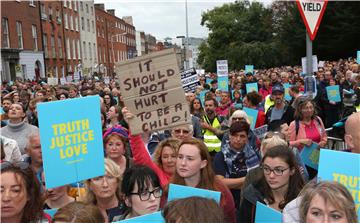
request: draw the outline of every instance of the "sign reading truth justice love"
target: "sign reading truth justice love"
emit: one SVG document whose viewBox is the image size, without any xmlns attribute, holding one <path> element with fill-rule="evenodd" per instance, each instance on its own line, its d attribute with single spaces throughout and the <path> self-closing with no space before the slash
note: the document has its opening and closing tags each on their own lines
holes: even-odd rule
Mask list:
<svg viewBox="0 0 360 223">
<path fill-rule="evenodd" d="M 188 103 L 186 102 L 185 95 L 179 75 L 179 69 L 174 49 L 168 49 L 133 59 L 118 63 L 116 66 L 116 72 L 118 76 L 121 91 L 126 107 L 136 116 L 130 122 L 131 130 L 133 134 L 137 134 L 148 131 L 167 129 L 190 122 L 191 120 Z"/>
<path fill-rule="evenodd" d="M 60 186 L 99 176 L 103 176 L 105 172 L 104 165 L 104 158 L 101 123 L 100 112 L 100 98 L 97 96 L 90 96 L 81 98 L 58 101 L 53 102 L 41 103 L 37 106 L 39 117 L 40 141 L 41 141 L 46 187 L 51 188 Z"/>
</svg>

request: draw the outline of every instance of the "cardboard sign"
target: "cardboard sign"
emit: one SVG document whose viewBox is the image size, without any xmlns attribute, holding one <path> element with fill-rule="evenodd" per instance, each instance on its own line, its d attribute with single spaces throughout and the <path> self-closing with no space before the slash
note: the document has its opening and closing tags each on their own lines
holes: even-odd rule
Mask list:
<svg viewBox="0 0 360 223">
<path fill-rule="evenodd" d="M 226 60 L 217 60 L 217 76 L 219 77 L 224 76 L 228 76 L 228 61 Z"/>
<path fill-rule="evenodd" d="M 222 77 L 218 77 L 218 89 L 225 92 L 228 92 L 228 76 L 220 76 Z"/>
<path fill-rule="evenodd" d="M 245 108 L 244 106 L 243 111 L 245 111 L 247 115 L 250 122 L 250 128 L 253 129 L 255 128 L 255 126 L 257 119 L 258 114 L 258 110 L 253 109 L 246 107 Z"/>
<path fill-rule="evenodd" d="M 319 159 L 320 151 L 318 148 L 318 144 L 314 143 L 313 142 L 311 146 L 305 146 L 301 152 L 300 156 L 305 165 L 317 170 L 318 168 Z"/>
<path fill-rule="evenodd" d="M 186 70 L 180 73 L 182 85 L 185 92 L 195 92 L 196 89 L 200 84 L 198 77 L 198 76 L 195 69 L 193 68 Z"/>
<path fill-rule="evenodd" d="M 268 127 L 268 125 L 263 125 L 263 126 L 253 129 L 253 132 L 258 139 L 260 139 L 264 138 L 266 133 L 267 133 Z"/>
<path fill-rule="evenodd" d="M 90 96 L 81 98 L 42 103 L 38 105 L 40 137 L 42 148 L 43 165 L 44 169 L 46 185 L 47 188 L 53 188 L 99 176 L 103 176 L 105 172 L 104 165 L 104 156 L 100 112 L 100 100 L 99 96 Z"/>
<path fill-rule="evenodd" d="M 169 187 L 168 202 L 176 199 L 192 197 L 193 196 L 203 197 L 205 198 L 214 199 L 219 205 L 221 196 L 221 192 L 203 189 L 196 188 L 192 187 L 174 184 L 170 184 Z"/>
<path fill-rule="evenodd" d="M 143 222 L 150 223 L 165 223 L 165 221 L 162 216 L 161 211 L 160 211 L 152 213 L 128 219 L 115 222 L 116 223 L 120 223 L 118 222 L 125 223 L 145 223 Z"/>
<path fill-rule="evenodd" d="M 60 77 L 60 83 L 61 85 L 65 85 L 66 83 L 66 78 L 62 77 L 61 79 Z"/>
<path fill-rule="evenodd" d="M 312 63 L 313 72 L 318 72 L 318 60 L 317 55 L 313 55 L 312 58 L 312 62 L 313 64 Z M 307 61 L 306 57 L 302 57 L 301 61 L 302 63 L 302 70 L 306 75 L 307 69 Z"/>
<path fill-rule="evenodd" d="M 258 84 L 256 83 L 247 83 L 246 86 L 246 93 L 249 93 L 253 91 L 258 92 Z"/>
<path fill-rule="evenodd" d="M 48 78 L 47 82 L 49 85 L 53 85 L 54 86 L 58 85 L 58 78 Z"/>
<path fill-rule="evenodd" d="M 326 88 L 327 96 L 329 101 L 337 102 L 341 102 L 340 92 L 339 85 L 335 85 L 333 86 L 327 86 Z"/>
<path fill-rule="evenodd" d="M 281 212 L 278 211 L 259 202 L 256 203 L 256 204 L 255 223 L 278 223 L 282 222 L 282 216 Z"/>
<path fill-rule="evenodd" d="M 133 134 L 139 134 L 147 131 L 151 131 L 167 129 L 180 125 L 186 124 L 191 122 L 191 118 L 189 110 L 189 106 L 185 98 L 185 93 L 182 87 L 177 60 L 174 49 L 169 49 L 160 51 L 140 57 L 125 61 L 120 62 L 116 64 L 116 70 L 124 102 L 126 106 L 135 116 L 130 122 L 131 130 Z"/>
<path fill-rule="evenodd" d="M 250 74 L 254 74 L 254 65 L 245 65 L 245 74 L 252 73 Z"/>
<path fill-rule="evenodd" d="M 327 5 L 328 0 L 316 0 L 318 1 L 310 0 L 297 0 L 297 3 L 298 9 L 300 13 L 311 41 L 313 41 L 315 38 L 318 30 L 325 10 Z"/>
<path fill-rule="evenodd" d="M 344 185 L 349 191 L 353 198 L 355 202 L 356 209 L 358 214 L 358 218 L 360 221 L 360 179 L 360 154 L 330 150 L 326 149 L 321 149 L 320 154 L 318 174 L 318 179 L 324 181 L 326 180 L 331 181 L 336 181 Z"/>
<path fill-rule="evenodd" d="M 289 101 L 293 98 L 289 95 L 289 89 L 292 85 L 288 83 L 286 83 L 282 86 L 284 86 L 285 94 L 285 100 Z"/>
</svg>

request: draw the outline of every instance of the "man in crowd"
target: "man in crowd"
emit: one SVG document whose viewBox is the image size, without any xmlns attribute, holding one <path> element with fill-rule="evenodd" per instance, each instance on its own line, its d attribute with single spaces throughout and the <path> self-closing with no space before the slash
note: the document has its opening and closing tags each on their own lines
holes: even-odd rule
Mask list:
<svg viewBox="0 0 360 223">
<path fill-rule="evenodd" d="M 354 113 L 350 116 L 348 118 L 345 125 L 345 141 L 349 149 L 354 153 L 359 153 L 360 155 L 360 112 L 356 112 L 358 113 Z"/>
<path fill-rule="evenodd" d="M 286 103 L 284 99 L 284 87 L 280 84 L 278 84 L 272 87 L 272 96 L 275 104 L 273 105 L 267 110 L 265 124 L 268 124 L 268 129 L 269 131 L 279 129 L 281 124 L 286 123 L 289 125 L 294 119 L 293 114 L 294 116 L 294 108 L 293 108 L 287 104 Z"/>
<path fill-rule="evenodd" d="M 230 127 L 230 132 L 229 139 L 222 147 L 220 152 L 215 155 L 214 160 L 214 170 L 216 174 L 222 181 L 231 191 L 233 195 L 236 207 L 240 202 L 241 189 L 245 180 L 246 175 L 250 169 L 252 169 L 258 166 L 260 162 L 260 159 L 256 153 L 249 143 L 248 139 L 248 135 L 250 130 L 250 126 L 245 120 L 241 120 L 233 123 Z"/>
<path fill-rule="evenodd" d="M 288 103 L 295 109 L 298 103 L 299 97 L 302 96 L 302 95 L 299 90 L 299 87 L 295 85 L 294 85 L 289 88 L 289 94 L 292 98 L 290 102 Z"/>
<path fill-rule="evenodd" d="M 229 109 L 232 104 L 230 97 L 229 92 L 225 91 L 222 91 L 221 96 L 220 104 L 216 109 L 216 114 L 219 116 L 223 116 L 225 117 L 229 115 Z"/>
<path fill-rule="evenodd" d="M 41 174 L 43 170 L 43 165 L 42 152 L 40 140 L 40 136 L 38 132 L 34 132 L 33 134 L 28 137 L 28 142 L 27 146 L 26 151 L 28 155 L 27 159 L 25 161 L 29 163 L 30 166 L 36 174 L 39 180 L 41 179 Z"/>
<path fill-rule="evenodd" d="M 9 120 L 8 114 L 10 107 L 12 103 L 12 100 L 9 98 L 3 98 L 2 101 L 2 108 L 4 113 L 2 114 L 1 115 L 1 119 L 0 117 L 1 123 L 1 127 L 6 126 Z"/>
</svg>

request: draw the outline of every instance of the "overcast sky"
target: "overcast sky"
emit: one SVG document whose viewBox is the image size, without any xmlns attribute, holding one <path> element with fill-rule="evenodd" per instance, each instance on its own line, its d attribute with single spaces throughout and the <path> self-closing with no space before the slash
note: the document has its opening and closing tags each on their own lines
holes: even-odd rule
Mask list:
<svg viewBox="0 0 360 223">
<path fill-rule="evenodd" d="M 105 9 L 115 9 L 115 15 L 121 18 L 124 16 L 132 16 L 134 25 L 137 31 L 144 31 L 153 35 L 159 40 L 163 40 L 165 37 L 176 38 L 176 36 L 186 36 L 185 9 L 185 0 L 115 0 L 95 0 L 95 3 L 105 3 Z M 189 37 L 207 37 L 208 33 L 207 28 L 200 25 L 202 13 L 212 9 L 217 6 L 220 6 L 225 3 L 234 2 L 234 0 L 188 0 Z M 268 2 L 271 0 L 265 0 Z"/>
</svg>

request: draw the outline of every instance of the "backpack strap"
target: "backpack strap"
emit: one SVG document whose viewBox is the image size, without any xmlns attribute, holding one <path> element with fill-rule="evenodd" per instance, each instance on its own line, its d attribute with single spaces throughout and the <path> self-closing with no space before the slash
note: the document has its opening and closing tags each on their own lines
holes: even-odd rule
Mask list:
<svg viewBox="0 0 360 223">
<path fill-rule="evenodd" d="M 295 128 L 296 134 L 295 138 L 296 140 L 299 131 L 300 123 L 299 119 L 295 119 Z"/>
</svg>

